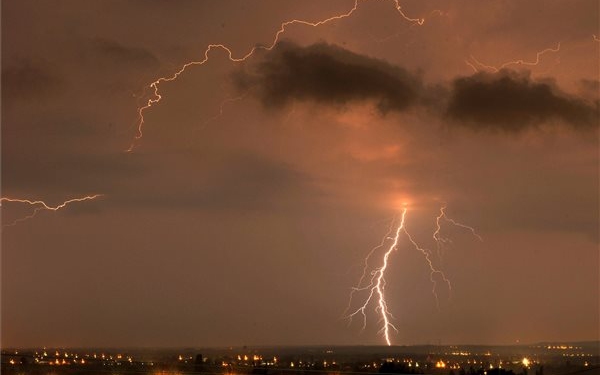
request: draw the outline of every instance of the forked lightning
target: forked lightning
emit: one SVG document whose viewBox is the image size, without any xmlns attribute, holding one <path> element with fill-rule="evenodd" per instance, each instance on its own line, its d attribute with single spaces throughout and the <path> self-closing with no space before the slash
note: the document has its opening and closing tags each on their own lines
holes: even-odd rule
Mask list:
<svg viewBox="0 0 600 375">
<path fill-rule="evenodd" d="M 435 266 L 431 258 L 432 253 L 423 247 L 419 245 L 407 229 L 406 220 L 408 208 L 404 207 L 401 213 L 399 222 L 396 227 L 396 219 L 392 220 L 390 228 L 380 244 L 371 250 L 365 258 L 363 272 L 356 286 L 352 287 L 347 308 L 343 316 L 351 322 L 353 318 L 360 315 L 363 322 L 362 327 L 363 331 L 367 324 L 367 309 L 374 304 L 376 313 L 380 315 L 381 332 L 387 345 L 392 345 L 390 334 L 391 330 L 398 331 L 392 322 L 393 316 L 389 310 L 385 294 L 385 273 L 389 265 L 390 254 L 398 249 L 400 239 L 403 234 L 413 248 L 422 254 L 430 270 L 430 278 L 432 285 L 432 291 L 439 309 L 436 276 L 445 283 L 450 292 L 452 287 L 450 281 L 443 272 Z M 450 240 L 441 236 L 441 221 L 443 220 L 450 224 L 470 231 L 478 240 L 482 240 L 481 236 L 477 234 L 474 228 L 458 222 L 448 217 L 445 212 L 445 205 L 440 208 L 440 213 L 436 220 L 436 228 L 433 237 L 438 246 L 442 246 Z M 370 268 L 370 262 L 376 251 L 386 246 L 391 241 L 381 259 L 380 265 L 374 268 Z M 358 307 L 353 307 L 353 299 L 357 292 L 366 292 L 366 296 Z"/>
</svg>

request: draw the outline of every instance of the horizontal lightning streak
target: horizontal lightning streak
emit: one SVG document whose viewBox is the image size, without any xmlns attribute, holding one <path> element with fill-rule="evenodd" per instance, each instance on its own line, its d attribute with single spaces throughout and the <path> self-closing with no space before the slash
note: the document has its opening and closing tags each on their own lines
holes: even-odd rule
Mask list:
<svg viewBox="0 0 600 375">
<path fill-rule="evenodd" d="M 57 205 L 52 206 L 41 200 L 34 200 L 17 198 L 1 197 L 0 200 L 0 206 L 2 206 L 4 202 L 25 204 L 34 207 L 33 212 L 27 216 L 17 219 L 11 223 L 6 225 L 3 225 L 4 227 L 13 226 L 19 223 L 32 218 L 36 216 L 38 212 L 45 210 L 52 211 L 57 211 L 64 208 L 69 205 L 73 203 L 81 202 L 95 199 L 103 196 L 103 194 L 95 194 L 82 197 L 75 198 L 69 199 Z"/>
<path fill-rule="evenodd" d="M 560 51 L 561 43 L 559 42 L 555 48 L 547 48 L 543 50 L 536 53 L 536 59 L 533 61 L 526 61 L 522 59 L 506 62 L 498 67 L 487 65 L 483 63 L 477 59 L 472 55 L 470 55 L 471 61 L 465 60 L 465 63 L 470 67 L 476 72 L 478 72 L 482 69 L 490 70 L 494 72 L 498 72 L 503 69 L 511 65 L 515 65 L 536 66 L 541 62 L 541 56 L 547 53 L 552 52 L 556 53 Z"/>
<path fill-rule="evenodd" d="M 295 24 L 316 27 L 338 20 L 350 17 L 358 8 L 360 0 L 355 0 L 352 8 L 344 13 L 337 15 L 315 22 L 297 19 L 286 21 L 281 24 L 270 45 L 266 46 L 254 46 L 246 54 L 241 57 L 234 57 L 234 53 L 230 48 L 223 44 L 209 44 L 205 50 L 203 55 L 203 59 L 186 63 L 180 69 L 170 76 L 160 77 L 145 87 L 144 92 L 149 88 L 153 95 L 147 100 L 146 104 L 138 108 L 137 132 L 132 142 L 126 151 L 131 152 L 136 147 L 137 143 L 143 136 L 143 128 L 145 121 L 144 112 L 162 100 L 162 96 L 159 91 L 159 86 L 161 83 L 175 81 L 188 67 L 205 64 L 209 59 L 209 53 L 214 49 L 219 49 L 226 52 L 230 61 L 235 62 L 239 62 L 244 61 L 250 57 L 258 50 L 264 50 L 269 51 L 273 49 L 279 40 L 281 35 L 286 31 L 287 27 Z M 421 25 L 426 21 L 422 18 L 410 18 L 404 12 L 398 0 L 392 0 L 396 10 L 406 21 Z"/>
</svg>

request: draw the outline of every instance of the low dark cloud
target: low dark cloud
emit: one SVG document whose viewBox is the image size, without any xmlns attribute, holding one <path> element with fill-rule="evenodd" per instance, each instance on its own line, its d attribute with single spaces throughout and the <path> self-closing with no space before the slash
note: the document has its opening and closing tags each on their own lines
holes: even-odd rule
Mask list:
<svg viewBox="0 0 600 375">
<path fill-rule="evenodd" d="M 1 78 L 2 82 L 2 93 L 3 99 L 28 99 L 44 97 L 51 95 L 58 89 L 64 85 L 64 81 L 54 67 L 47 63 L 42 61 L 23 60 L 2 68 Z"/>
<path fill-rule="evenodd" d="M 401 112 L 417 106 L 429 109 L 454 126 L 462 126 L 477 130 L 515 132 L 543 124 L 560 122 L 578 130 L 593 128 L 598 125 L 600 103 L 596 99 L 590 99 L 588 95 L 576 96 L 565 93 L 552 80 L 534 80 L 529 73 L 504 70 L 494 73 L 480 72 L 469 76 L 456 78 L 449 84 L 438 84 L 425 87 L 418 75 L 383 61 L 354 53 L 337 46 L 323 43 L 302 47 L 289 42 L 281 42 L 271 51 L 265 53 L 257 65 L 235 73 L 233 81 L 240 91 L 255 90 L 265 108 L 281 108 L 293 100 L 310 101 L 325 105 L 339 106 L 359 101 L 374 101 L 382 114 L 392 111 Z M 585 81 L 588 90 L 592 83 Z"/>
<path fill-rule="evenodd" d="M 523 74 L 510 71 L 501 71 L 497 73 L 485 73 L 481 72 L 468 77 L 463 77 L 455 79 L 452 84 L 448 106 L 446 110 L 446 116 L 457 123 L 476 129 L 496 130 L 513 132 L 544 123 L 557 121 L 567 124 L 576 129 L 587 129 L 598 125 L 599 113 L 599 102 L 591 102 L 562 92 L 553 82 L 533 80 L 529 74 Z"/>
<path fill-rule="evenodd" d="M 304 201 L 319 194 L 318 188 L 313 185 L 310 177 L 293 165 L 273 160 L 251 152 L 239 152 L 229 156 L 221 156 L 211 155 L 199 156 L 194 165 L 194 173 L 189 173 L 189 166 L 179 168 L 183 161 L 178 155 L 166 155 L 152 163 L 146 163 L 137 159 L 135 179 L 121 179 L 115 184 L 97 190 L 105 195 L 105 204 L 141 208 L 151 207 L 165 209 L 214 211 L 261 211 L 287 209 L 301 207 Z M 156 184 L 157 172 L 168 185 Z M 136 160 L 129 160 L 132 165 Z"/>
<path fill-rule="evenodd" d="M 281 42 L 271 51 L 266 54 L 253 72 L 243 71 L 235 74 L 235 82 L 238 88 L 242 90 L 258 87 L 259 96 L 265 107 L 281 107 L 293 100 L 311 101 L 327 105 L 342 105 L 355 101 L 373 100 L 382 113 L 390 111 L 403 111 L 415 104 L 419 97 L 422 86 L 419 77 L 400 67 L 394 66 L 384 61 L 357 54 L 333 45 L 322 43 L 304 47 L 288 42 Z"/>
<path fill-rule="evenodd" d="M 90 42 L 90 52 L 97 63 L 112 63 L 121 65 L 127 65 L 139 67 L 144 67 L 155 68 L 159 67 L 159 61 L 157 57 L 149 51 L 143 48 L 125 45 L 113 40 L 102 38 L 93 38 Z"/>
<path fill-rule="evenodd" d="M 35 196 L 40 186 L 44 186 L 44 196 L 59 200 L 65 197 L 77 196 L 100 193 L 112 196 L 122 188 L 126 181 L 143 177 L 151 167 L 138 155 L 125 155 L 117 153 L 103 155 L 93 154 L 77 154 L 77 158 L 67 154 L 58 154 L 54 151 L 48 151 L 42 157 L 38 154 L 27 153 L 3 155 L 2 164 L 2 188 L 7 195 L 16 195 Z"/>
<path fill-rule="evenodd" d="M 202 173 L 207 175 L 207 181 L 199 189 L 192 192 L 198 205 L 207 209 L 261 210 L 298 205 L 308 193 L 315 193 L 308 176 L 287 163 L 271 160 L 255 154 L 243 152 L 216 162 L 208 162 Z"/>
<path fill-rule="evenodd" d="M 35 197 L 39 186 L 44 186 L 44 198 L 53 203 L 69 198 L 92 194 L 103 194 L 102 206 L 121 206 L 143 208 L 147 207 L 182 210 L 243 211 L 258 211 L 288 209 L 301 207 L 306 201 L 319 196 L 322 192 L 313 183 L 311 178 L 295 166 L 287 163 L 269 159 L 251 152 L 239 152 L 229 156 L 214 156 L 200 157 L 194 165 L 195 173 L 189 173 L 188 166 L 182 170 L 176 166 L 182 164 L 180 156 L 164 156 L 159 160 L 149 160 L 143 154 L 115 154 L 102 156 L 80 155 L 76 159 L 63 156 L 54 156 L 41 161 L 27 160 L 26 156 L 16 160 L 12 159 L 2 163 L 3 190 L 7 196 Z M 168 185 L 155 183 L 158 174 Z M 26 169 L 14 167 L 18 163 L 31 166 Z M 95 204 L 91 209 L 98 210 Z"/>
</svg>

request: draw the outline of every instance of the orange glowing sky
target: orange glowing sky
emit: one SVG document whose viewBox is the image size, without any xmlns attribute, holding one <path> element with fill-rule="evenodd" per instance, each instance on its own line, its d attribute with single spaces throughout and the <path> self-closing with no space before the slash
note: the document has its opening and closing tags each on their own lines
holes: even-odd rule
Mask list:
<svg viewBox="0 0 600 375">
<path fill-rule="evenodd" d="M 441 230 L 453 243 L 435 256 L 435 263 L 452 282 L 452 293 L 440 289 L 439 308 L 431 294 L 430 271 L 421 254 L 403 242 L 390 256 L 385 278 L 388 308 L 393 312 L 393 344 L 454 343 L 501 343 L 598 339 L 599 330 L 599 82 L 598 3 L 593 0 L 553 0 L 470 2 L 369 0 L 301 1 L 172 1 L 28 0 L 2 3 L 2 197 L 23 201 L 2 200 L 2 341 L 4 346 L 209 346 L 271 344 L 382 344 L 375 314 L 369 316 L 365 332 L 342 319 L 350 291 L 360 277 L 365 256 L 389 230 L 390 220 L 408 206 L 405 228 L 420 245 L 435 252 L 436 219 L 443 205 L 449 217 L 474 226 L 485 241 L 474 240 L 471 233 L 449 225 Z M 26 202 L 43 201 L 50 209 L 37 209 Z M 143 136 L 139 140 L 139 111 L 143 108 Z"/>
</svg>

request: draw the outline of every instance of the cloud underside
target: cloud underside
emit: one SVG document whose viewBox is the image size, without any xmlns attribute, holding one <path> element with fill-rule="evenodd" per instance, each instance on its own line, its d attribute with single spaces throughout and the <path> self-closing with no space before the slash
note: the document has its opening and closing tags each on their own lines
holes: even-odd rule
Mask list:
<svg viewBox="0 0 600 375">
<path fill-rule="evenodd" d="M 567 94 L 551 80 L 539 81 L 532 78 L 529 73 L 504 70 L 494 73 L 479 72 L 470 76 L 454 78 L 449 84 L 439 84 L 434 87 L 424 85 L 419 75 L 384 61 L 351 52 L 338 46 L 322 43 L 304 47 L 288 42 L 280 42 L 273 50 L 266 52 L 255 66 L 247 67 L 234 74 L 234 83 L 240 91 L 253 90 L 265 108 L 279 109 L 294 101 L 306 101 L 328 106 L 342 107 L 359 102 L 369 101 L 374 103 L 382 115 L 391 112 L 405 112 L 418 107 L 427 109 L 452 125 L 484 130 L 516 132 L 545 123 L 561 123 L 579 130 L 598 127 L 600 102 Z"/>
<path fill-rule="evenodd" d="M 343 105 L 353 101 L 374 100 L 382 114 L 391 111 L 403 111 L 413 106 L 420 95 L 422 84 L 419 78 L 406 70 L 383 61 L 356 54 L 336 46 L 321 43 L 304 48 L 288 42 L 281 42 L 270 52 L 266 54 L 254 73 L 240 72 L 236 75 L 236 83 L 241 90 L 258 86 L 260 99 L 268 107 L 281 107 L 294 100 L 309 100 L 328 105 Z"/>
<path fill-rule="evenodd" d="M 593 104 L 582 99 L 564 94 L 553 83 L 539 82 L 533 81 L 530 76 L 509 71 L 503 71 L 496 73 L 479 73 L 469 77 L 463 77 L 455 79 L 452 85 L 449 103 L 445 113 L 450 118 L 462 124 L 475 128 L 493 129 L 512 131 L 518 131 L 525 127 L 532 126 L 548 122 L 558 121 L 578 129 L 591 128 L 598 125 L 598 103 Z"/>
</svg>

